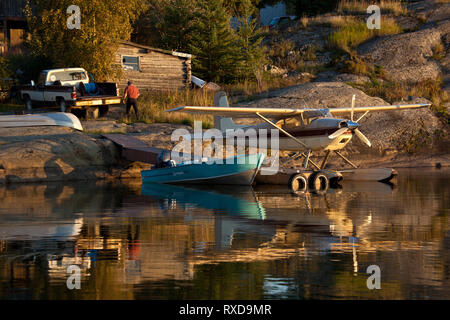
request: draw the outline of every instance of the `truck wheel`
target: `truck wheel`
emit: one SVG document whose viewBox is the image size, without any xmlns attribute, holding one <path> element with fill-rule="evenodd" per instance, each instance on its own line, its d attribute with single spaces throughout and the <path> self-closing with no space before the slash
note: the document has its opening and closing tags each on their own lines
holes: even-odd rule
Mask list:
<svg viewBox="0 0 450 320">
<path fill-rule="evenodd" d="M 103 116 L 107 114 L 109 110 L 109 105 L 101 105 L 103 106 L 99 106 L 99 116 Z"/>
<path fill-rule="evenodd" d="M 63 99 L 59 99 L 58 102 L 59 107 L 61 112 L 70 112 L 71 110 L 71 109 L 67 104 L 67 102 Z"/>
<path fill-rule="evenodd" d="M 27 95 L 25 96 L 24 97 L 24 103 L 27 110 L 31 111 L 33 108 L 32 102 L 31 98 Z"/>
</svg>

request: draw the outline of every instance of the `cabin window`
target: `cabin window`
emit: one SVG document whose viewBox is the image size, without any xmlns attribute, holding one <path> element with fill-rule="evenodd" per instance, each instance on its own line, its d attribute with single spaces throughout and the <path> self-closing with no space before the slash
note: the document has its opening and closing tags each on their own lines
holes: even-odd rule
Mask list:
<svg viewBox="0 0 450 320">
<path fill-rule="evenodd" d="M 123 70 L 128 70 L 139 71 L 139 56 L 123 56 L 122 59 Z"/>
</svg>

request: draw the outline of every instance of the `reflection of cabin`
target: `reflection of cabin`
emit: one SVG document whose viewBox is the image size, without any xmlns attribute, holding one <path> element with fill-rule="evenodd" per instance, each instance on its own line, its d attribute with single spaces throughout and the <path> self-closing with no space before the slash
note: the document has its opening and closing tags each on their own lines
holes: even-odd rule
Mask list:
<svg viewBox="0 0 450 320">
<path fill-rule="evenodd" d="M 26 0 L 0 0 L 0 54 L 4 54 L 8 51 L 14 51 L 19 49 L 23 41 L 22 38 L 25 32 L 27 24 L 23 11 L 26 5 Z"/>
<path fill-rule="evenodd" d="M 190 85 L 191 81 L 191 55 L 189 54 L 153 48 L 130 42 L 122 41 L 116 55 L 116 62 L 121 65 L 124 71 L 124 77 L 119 83 L 120 88 L 124 88 L 128 80 L 132 80 L 135 85 L 142 91 L 155 90 L 170 90 L 183 89 Z"/>
</svg>

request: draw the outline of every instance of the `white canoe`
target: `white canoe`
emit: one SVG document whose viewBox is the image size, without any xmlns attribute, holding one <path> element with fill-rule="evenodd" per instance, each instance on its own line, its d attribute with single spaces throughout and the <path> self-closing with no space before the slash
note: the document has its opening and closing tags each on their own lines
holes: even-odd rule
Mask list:
<svg viewBox="0 0 450 320">
<path fill-rule="evenodd" d="M 74 115 L 70 113 L 57 112 L 57 113 L 28 114 L 24 115 L 0 115 L 0 128 L 24 127 L 45 126 L 63 126 L 73 128 L 78 130 L 83 131 L 83 128 L 81 124 L 79 119 Z"/>
<path fill-rule="evenodd" d="M 378 181 L 387 182 L 394 178 L 398 174 L 396 170 L 391 168 L 370 168 L 368 169 L 357 169 L 339 170 L 343 177 L 345 181 Z"/>
</svg>

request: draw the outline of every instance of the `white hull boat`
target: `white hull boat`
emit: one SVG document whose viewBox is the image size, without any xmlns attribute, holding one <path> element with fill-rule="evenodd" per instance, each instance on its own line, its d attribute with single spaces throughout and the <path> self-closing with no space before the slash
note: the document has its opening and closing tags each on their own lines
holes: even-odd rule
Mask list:
<svg viewBox="0 0 450 320">
<path fill-rule="evenodd" d="M 26 127 L 43 126 L 61 126 L 73 128 L 77 130 L 83 131 L 83 128 L 79 119 L 74 115 L 70 113 L 57 112 L 55 113 L 29 114 L 23 115 L 0 115 L 0 128 Z"/>
</svg>

